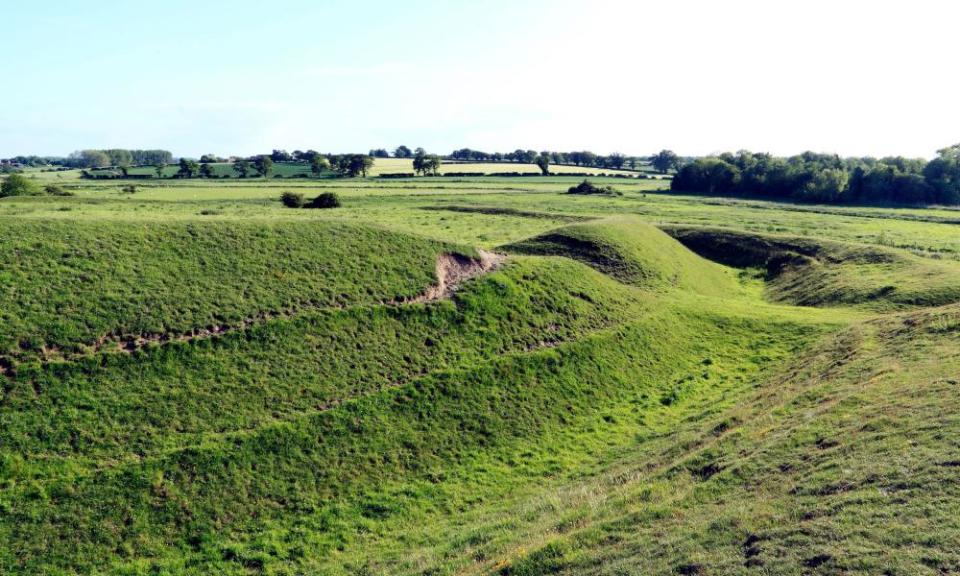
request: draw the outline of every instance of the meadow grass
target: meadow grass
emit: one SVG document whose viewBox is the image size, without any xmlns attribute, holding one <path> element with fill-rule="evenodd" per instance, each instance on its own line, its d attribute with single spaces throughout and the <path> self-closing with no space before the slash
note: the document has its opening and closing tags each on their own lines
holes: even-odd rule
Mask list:
<svg viewBox="0 0 960 576">
<path fill-rule="evenodd" d="M 624 192 L 622 197 L 575 197 L 564 192 L 580 179 L 560 177 L 138 182 L 138 192 L 124 193 L 117 182 L 66 182 L 74 197 L 0 200 L 0 350 L 0 574 L 598 574 L 935 574 L 960 570 L 956 371 L 960 368 L 957 240 L 950 210 L 822 207 L 669 195 L 652 180 L 598 179 Z M 412 302 L 435 278 L 438 254 L 477 255 L 474 246 L 507 254 L 502 268 L 465 283 L 447 300 Z M 339 193 L 344 207 L 331 210 L 288 209 L 277 200 L 283 190 Z M 102 337 L 166 335 L 128 352 L 95 345 Z"/>
</svg>

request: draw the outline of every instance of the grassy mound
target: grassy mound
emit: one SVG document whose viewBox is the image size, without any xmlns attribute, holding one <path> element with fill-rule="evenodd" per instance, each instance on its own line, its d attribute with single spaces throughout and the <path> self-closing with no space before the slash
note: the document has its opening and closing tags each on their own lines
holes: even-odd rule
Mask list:
<svg viewBox="0 0 960 576">
<path fill-rule="evenodd" d="M 960 429 L 957 373 L 960 369 L 960 307 L 913 312 L 860 324 L 831 337 L 797 357 L 738 404 L 703 419 L 678 426 L 671 434 L 641 442 L 621 463 L 590 482 L 574 483 L 544 499 L 504 504 L 520 512 L 486 516 L 487 526 L 474 525 L 474 531 L 495 531 L 495 522 L 514 523 L 513 531 L 525 533 L 514 542 L 480 547 L 470 552 L 484 557 L 484 570 L 506 574 L 934 574 L 960 571 L 960 450 L 955 440 Z M 453 545 L 444 552 L 456 556 Z"/>
<path fill-rule="evenodd" d="M 883 309 L 942 305 L 960 301 L 960 263 L 950 260 L 937 260 L 918 256 L 896 249 L 803 238 L 757 235 L 733 231 L 688 228 L 674 228 L 667 231 L 693 251 L 707 258 L 731 266 L 763 269 L 766 275 L 768 296 L 774 301 L 807 306 L 857 305 L 874 309 Z"/>
<path fill-rule="evenodd" d="M 619 217 L 568 226 L 504 247 L 508 251 L 530 254 L 566 256 L 580 261 L 625 283 L 648 288 L 680 288 L 706 294 L 723 294 L 733 290 L 734 281 L 727 271 L 696 255 L 668 235 L 658 229 L 632 217 Z"/>
<path fill-rule="evenodd" d="M 28 221 L 10 218 L 1 224 L 5 234 L 0 235 L 0 355 L 20 359 L 83 352 L 104 338 L 120 338 L 150 334 L 180 334 L 206 328 L 236 325 L 255 315 L 307 306 L 321 307 L 354 305 L 415 296 L 432 282 L 437 253 L 451 248 L 442 244 L 377 229 L 329 222 L 272 224 L 256 223 L 156 223 Z"/>
<path fill-rule="evenodd" d="M 363 536 L 461 508 L 492 502 L 516 487 L 579 474 L 592 460 L 620 446 L 661 414 L 679 410 L 706 390 L 714 394 L 742 387 L 765 360 L 786 355 L 820 329 L 813 324 L 776 322 L 775 338 L 768 334 L 772 321 L 679 311 L 659 300 L 662 296 L 627 287 L 579 263 L 561 259 L 516 258 L 502 270 L 466 284 L 452 300 L 423 305 L 361 307 L 274 320 L 218 338 L 150 347 L 131 355 L 101 354 L 82 361 L 39 365 L 18 372 L 0 404 L 0 541 L 0 568 L 23 573 L 79 572 L 236 573 L 296 569 L 309 572 L 336 565 L 356 574 L 369 561 Z"/>
</svg>

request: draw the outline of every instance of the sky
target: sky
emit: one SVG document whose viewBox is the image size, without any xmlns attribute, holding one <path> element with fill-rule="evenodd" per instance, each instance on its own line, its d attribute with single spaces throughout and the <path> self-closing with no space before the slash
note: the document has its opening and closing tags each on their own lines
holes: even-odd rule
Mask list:
<svg viewBox="0 0 960 576">
<path fill-rule="evenodd" d="M 1 1 L 0 158 L 19 154 L 64 155 L 83 148 L 165 148 L 180 156 L 257 154 L 275 149 L 347 152 L 404 144 L 442 154 L 463 146 L 487 151 L 588 149 L 598 153 L 649 154 L 666 147 L 687 156 L 746 149 L 784 155 L 810 150 L 852 155 L 932 157 L 937 149 L 960 142 L 960 79 L 956 25 L 960 18 L 960 3 L 943 0 L 756 0 L 620 0 L 325 1 L 321 0 L 135 2 L 112 0 Z"/>
</svg>

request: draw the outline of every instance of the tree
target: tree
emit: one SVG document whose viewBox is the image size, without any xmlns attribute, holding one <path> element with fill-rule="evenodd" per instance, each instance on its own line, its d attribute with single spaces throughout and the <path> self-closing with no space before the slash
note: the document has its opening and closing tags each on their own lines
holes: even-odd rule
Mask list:
<svg viewBox="0 0 960 576">
<path fill-rule="evenodd" d="M 923 171 L 923 175 L 926 181 L 935 191 L 936 202 L 947 204 L 960 204 L 960 143 L 953 146 L 939 150 L 938 157 L 927 164 Z"/>
<path fill-rule="evenodd" d="M 203 162 L 200 167 L 200 175 L 205 178 L 214 178 L 214 172 L 211 164 L 207 162 Z"/>
<path fill-rule="evenodd" d="M 666 174 L 670 169 L 675 168 L 679 165 L 679 157 L 673 152 L 669 150 L 662 150 L 651 157 L 651 163 L 656 170 L 661 173 Z"/>
<path fill-rule="evenodd" d="M 121 149 L 109 149 L 101 151 L 101 152 L 107 155 L 109 164 L 110 166 L 125 167 L 129 167 L 133 161 L 133 156 L 129 150 Z"/>
<path fill-rule="evenodd" d="M 409 148 L 405 145 L 401 145 L 396 148 L 393 154 L 395 158 L 410 158 L 413 154 Z"/>
<path fill-rule="evenodd" d="M 369 156 L 376 158 L 389 158 L 390 156 L 389 152 L 386 149 L 381 148 L 377 149 L 370 149 Z"/>
<path fill-rule="evenodd" d="M 205 154 L 201 156 L 200 161 L 202 163 L 215 163 L 222 162 L 222 159 L 213 154 Z"/>
<path fill-rule="evenodd" d="M 359 176 L 366 177 L 370 169 L 374 163 L 374 159 L 370 156 L 359 154 L 349 154 L 345 155 L 339 155 L 331 157 L 331 168 L 341 176 L 351 177 L 355 177 Z"/>
<path fill-rule="evenodd" d="M 110 158 L 105 152 L 98 150 L 83 150 L 71 154 L 68 160 L 71 165 L 83 168 L 98 168 L 105 167 L 110 165 Z"/>
<path fill-rule="evenodd" d="M 41 189 L 37 183 L 20 174 L 15 173 L 8 176 L 0 186 L 0 197 L 25 196 L 41 195 Z"/>
<path fill-rule="evenodd" d="M 238 173 L 240 178 L 247 178 L 248 174 L 254 169 L 250 161 L 246 159 L 239 159 L 233 163 L 234 170 Z"/>
<path fill-rule="evenodd" d="M 176 175 L 180 178 L 194 178 L 198 173 L 200 168 L 198 163 L 196 161 L 184 158 L 181 158 L 179 164 L 179 169 Z"/>
<path fill-rule="evenodd" d="M 418 148 L 418 152 L 413 161 L 413 167 L 416 174 L 427 175 L 429 174 L 436 175 L 438 174 L 441 163 L 439 156 L 435 155 L 429 155 L 422 149 Z"/>
<path fill-rule="evenodd" d="M 314 176 L 319 176 L 325 171 L 330 169 L 330 162 L 324 157 L 318 154 L 318 155 L 313 156 L 310 162 L 311 171 Z"/>
<path fill-rule="evenodd" d="M 606 163 L 609 167 L 617 169 L 621 169 L 626 162 L 626 156 L 620 153 L 615 152 L 606 157 Z"/>
<path fill-rule="evenodd" d="M 370 169 L 371 169 L 374 164 L 374 158 L 370 156 L 356 154 L 351 156 L 349 166 L 349 175 L 352 177 L 359 175 L 366 178 Z"/>
<path fill-rule="evenodd" d="M 254 166 L 258 174 L 262 177 L 267 178 L 273 170 L 274 160 L 269 156 L 263 155 L 256 158 L 254 162 Z"/>
<path fill-rule="evenodd" d="M 158 179 L 163 177 L 163 173 L 166 167 L 166 163 L 163 162 L 159 162 L 154 165 L 155 174 Z"/>
<path fill-rule="evenodd" d="M 541 169 L 542 175 L 546 176 L 550 174 L 549 169 L 550 164 L 550 160 L 549 153 L 542 153 L 537 157 L 536 162 L 537 166 Z"/>
<path fill-rule="evenodd" d="M 292 156 L 285 150 L 278 150 L 274 149 L 269 157 L 273 162 L 288 162 L 292 160 Z"/>
</svg>

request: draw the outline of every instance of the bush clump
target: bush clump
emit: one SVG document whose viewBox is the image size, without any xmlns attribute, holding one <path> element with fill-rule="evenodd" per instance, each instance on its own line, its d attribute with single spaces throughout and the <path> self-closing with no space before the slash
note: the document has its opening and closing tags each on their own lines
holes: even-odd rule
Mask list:
<svg viewBox="0 0 960 576">
<path fill-rule="evenodd" d="M 568 194 L 594 195 L 595 194 L 617 196 L 622 196 L 622 192 L 616 190 L 609 186 L 600 187 L 595 185 L 587 180 L 585 180 L 579 184 L 568 189 Z"/>
<path fill-rule="evenodd" d="M 288 192 L 283 192 L 280 198 L 281 202 L 287 207 L 292 208 L 302 208 L 305 203 L 304 195 L 302 193 Z"/>
<path fill-rule="evenodd" d="M 0 197 L 23 196 L 33 196 L 41 194 L 41 189 L 37 183 L 20 174 L 14 173 L 7 177 L 0 187 Z"/>
<path fill-rule="evenodd" d="M 75 195 L 72 192 L 68 191 L 61 186 L 57 184 L 49 184 L 44 187 L 44 191 L 47 195 L 54 196 L 60 196 L 62 197 L 71 196 Z"/>
<path fill-rule="evenodd" d="M 134 185 L 126 185 L 121 188 L 121 192 L 128 194 L 133 194 L 137 192 L 138 190 L 136 186 Z"/>
<path fill-rule="evenodd" d="M 308 208 L 336 208 L 341 206 L 341 202 L 337 194 L 332 192 L 325 192 L 313 199 L 310 203 L 305 206 Z"/>
</svg>

